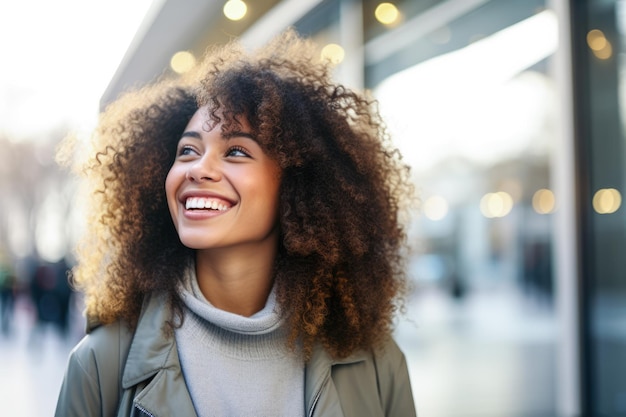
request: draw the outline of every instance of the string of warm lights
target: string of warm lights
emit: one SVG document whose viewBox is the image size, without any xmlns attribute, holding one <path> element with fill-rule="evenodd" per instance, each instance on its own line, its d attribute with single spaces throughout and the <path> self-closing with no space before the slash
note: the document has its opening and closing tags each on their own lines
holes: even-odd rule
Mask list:
<svg viewBox="0 0 626 417">
<path fill-rule="evenodd" d="M 613 55 L 613 50 L 612 45 L 601 30 L 597 29 L 593 29 L 587 33 L 587 44 L 596 57 L 603 60 L 608 59 Z M 401 14 L 398 8 L 393 3 L 383 2 L 376 7 L 374 14 L 376 19 L 382 24 L 389 26 L 397 24 L 400 20 Z M 195 65 L 196 61 L 192 53 L 188 51 L 179 51 L 171 57 L 170 65 L 173 71 L 179 74 L 187 72 Z M 230 20 L 234 21 L 238 21 L 244 18 L 247 13 L 247 6 L 245 2 L 241 0 L 228 0 L 223 7 L 224 16 Z M 321 59 L 330 61 L 334 65 L 338 65 L 345 59 L 345 50 L 339 44 L 331 43 L 323 47 L 320 54 Z"/>
<path fill-rule="evenodd" d="M 503 191 L 486 193 L 480 200 L 480 210 L 482 215 L 487 218 L 499 218 L 504 217 L 511 212 L 515 204 L 514 199 L 510 193 Z M 611 214 L 616 212 L 621 206 L 622 200 L 621 193 L 617 190 L 613 188 L 607 188 L 596 191 L 592 201 L 592 206 L 595 212 L 599 214 Z M 449 203 L 443 196 L 437 195 L 433 195 L 426 199 L 422 207 L 422 212 L 424 216 L 430 220 L 435 221 L 441 220 L 445 218 L 449 211 Z M 548 189 L 539 189 L 533 195 L 532 200 L 532 207 L 535 212 L 539 214 L 547 214 L 554 213 L 557 207 L 554 192 Z"/>
<path fill-rule="evenodd" d="M 374 14 L 376 19 L 381 23 L 388 26 L 392 26 L 400 21 L 401 14 L 397 7 L 391 3 L 385 2 L 379 4 L 376 8 Z M 173 71 L 178 74 L 182 74 L 192 69 L 196 65 L 196 60 L 193 54 L 188 51 L 179 51 L 173 55 L 170 61 L 170 66 Z M 223 13 L 226 18 L 232 21 L 238 21 L 242 19 L 246 16 L 248 9 L 246 3 L 241 0 L 229 0 L 224 3 L 223 9 Z M 324 46 L 320 53 L 320 59 L 330 61 L 331 64 L 336 65 L 340 64 L 345 58 L 345 49 L 340 45 L 335 43 L 331 43 Z"/>
</svg>

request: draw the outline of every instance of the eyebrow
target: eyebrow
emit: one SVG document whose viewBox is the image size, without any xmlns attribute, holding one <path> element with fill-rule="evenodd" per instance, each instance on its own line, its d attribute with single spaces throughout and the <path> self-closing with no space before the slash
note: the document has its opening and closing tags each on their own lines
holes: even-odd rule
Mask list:
<svg viewBox="0 0 626 417">
<path fill-rule="evenodd" d="M 222 137 L 227 140 L 234 137 L 242 137 L 250 139 L 256 142 L 257 140 L 255 136 L 250 133 L 241 131 L 232 131 L 230 132 L 224 133 L 223 132 Z"/>
<path fill-rule="evenodd" d="M 228 140 L 234 137 L 242 137 L 250 139 L 257 142 L 256 137 L 250 133 L 245 132 L 241 131 L 231 131 L 233 132 L 222 133 L 221 137 L 225 140 Z M 201 134 L 196 131 L 185 131 L 181 136 L 181 138 L 188 137 L 201 140 L 202 138 Z"/>
<path fill-rule="evenodd" d="M 200 134 L 198 132 L 194 131 L 186 131 L 181 135 L 181 139 L 185 137 L 189 137 L 197 139 L 202 139 Z"/>
</svg>

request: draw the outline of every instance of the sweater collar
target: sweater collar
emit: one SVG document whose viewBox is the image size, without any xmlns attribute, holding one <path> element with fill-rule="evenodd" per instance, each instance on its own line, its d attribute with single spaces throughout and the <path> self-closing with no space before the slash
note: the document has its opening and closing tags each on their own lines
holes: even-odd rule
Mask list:
<svg viewBox="0 0 626 417">
<path fill-rule="evenodd" d="M 168 301 L 164 295 L 154 295 L 147 298 L 140 318 L 137 324 L 126 361 L 123 377 L 123 387 L 127 388 L 153 376 L 161 369 L 174 369 L 178 366 L 178 358 L 175 339 L 171 330 L 165 328 L 166 324 L 172 317 Z M 344 359 L 337 360 L 332 358 L 321 345 L 315 345 L 311 358 L 307 365 L 307 393 L 323 384 L 324 380 L 330 372 L 331 367 L 335 365 L 348 364 L 362 361 L 366 359 L 368 352 L 358 351 Z"/>
<path fill-rule="evenodd" d="M 210 303 L 204 296 L 199 287 L 194 267 L 190 267 L 188 271 L 179 291 L 182 300 L 189 309 L 201 318 L 210 322 L 228 331 L 236 333 L 252 335 L 269 333 L 277 329 L 284 323 L 284 319 L 281 314 L 280 309 L 276 301 L 275 288 L 272 288 L 265 305 L 263 309 L 251 316 L 247 317 L 225 311 L 217 308 Z"/>
</svg>

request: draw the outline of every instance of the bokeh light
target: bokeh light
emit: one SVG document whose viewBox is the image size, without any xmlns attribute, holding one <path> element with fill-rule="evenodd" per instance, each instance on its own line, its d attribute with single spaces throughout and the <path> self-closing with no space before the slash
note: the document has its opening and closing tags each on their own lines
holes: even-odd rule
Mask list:
<svg viewBox="0 0 626 417">
<path fill-rule="evenodd" d="M 542 214 L 548 214 L 554 211 L 556 206 L 556 202 L 554 194 L 551 190 L 545 189 L 540 189 L 533 194 L 532 200 L 532 204 L 533 208 L 537 213 Z"/>
<path fill-rule="evenodd" d="M 613 188 L 599 189 L 594 195 L 592 202 L 593 207 L 596 212 L 600 214 L 610 214 L 616 212 L 620 208 L 622 199 L 619 191 Z"/>
<path fill-rule="evenodd" d="M 240 0 L 230 0 L 225 3 L 223 8 L 223 12 L 226 17 L 230 20 L 235 21 L 241 20 L 246 15 L 247 11 L 247 7 L 246 3 Z"/>
<path fill-rule="evenodd" d="M 608 40 L 605 35 L 601 30 L 597 29 L 593 29 L 588 32 L 586 37 L 588 46 L 596 57 L 603 60 L 610 58 L 613 54 L 613 49 L 611 44 Z"/>
<path fill-rule="evenodd" d="M 321 59 L 329 61 L 333 64 L 336 65 L 342 62 L 345 56 L 344 48 L 337 44 L 332 43 L 326 45 L 322 48 L 321 55 Z"/>
<path fill-rule="evenodd" d="M 449 210 L 449 205 L 445 198 L 439 195 L 435 195 L 428 198 L 424 203 L 423 210 L 426 217 L 431 220 L 435 221 L 443 219 L 447 214 Z"/>
<path fill-rule="evenodd" d="M 501 192 L 488 193 L 483 196 L 480 202 L 480 210 L 483 215 L 488 218 L 497 218 L 506 216 L 512 210 L 514 202 L 510 194 L 506 192 L 500 191 Z"/>
<path fill-rule="evenodd" d="M 170 61 L 170 66 L 175 73 L 181 74 L 185 73 L 191 70 L 196 64 L 196 60 L 194 56 L 191 52 L 187 51 L 179 51 L 173 55 Z"/>
<path fill-rule="evenodd" d="M 605 48 L 608 42 L 603 32 L 597 29 L 592 29 L 594 30 L 589 31 L 587 35 L 587 42 L 590 48 L 597 51 Z"/>
<path fill-rule="evenodd" d="M 376 7 L 375 12 L 375 16 L 377 20 L 381 23 L 386 25 L 390 25 L 394 23 L 398 20 L 399 16 L 399 12 L 397 8 L 393 3 L 381 3 Z"/>
</svg>

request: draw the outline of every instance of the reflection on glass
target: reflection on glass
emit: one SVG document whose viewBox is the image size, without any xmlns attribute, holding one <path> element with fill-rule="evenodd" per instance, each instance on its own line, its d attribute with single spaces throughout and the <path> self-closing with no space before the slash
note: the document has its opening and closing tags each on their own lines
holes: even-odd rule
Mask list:
<svg viewBox="0 0 626 417">
<path fill-rule="evenodd" d="M 381 110 L 391 126 L 394 139 L 416 171 L 427 171 L 448 158 L 458 157 L 473 163 L 487 166 L 501 160 L 518 157 L 530 151 L 545 153 L 547 144 L 545 129 L 546 117 L 554 111 L 556 98 L 551 80 L 544 74 L 528 69 L 555 53 L 558 43 L 557 21 L 553 12 L 546 10 L 512 26 L 456 51 L 434 58 L 395 74 L 380 84 L 375 91 L 381 102 Z"/>
</svg>

